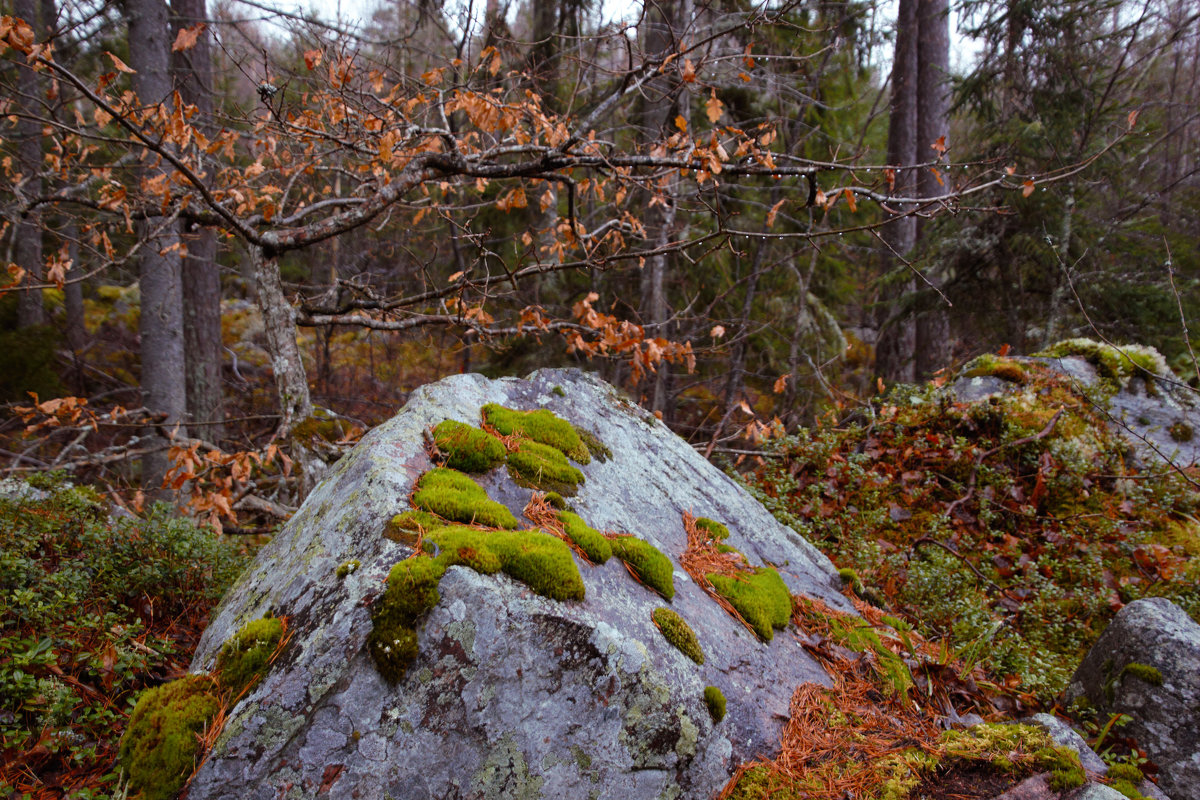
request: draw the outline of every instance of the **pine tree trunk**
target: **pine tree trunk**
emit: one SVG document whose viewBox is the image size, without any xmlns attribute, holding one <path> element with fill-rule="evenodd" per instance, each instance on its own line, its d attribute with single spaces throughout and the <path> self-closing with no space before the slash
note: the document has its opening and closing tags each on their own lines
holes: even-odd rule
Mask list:
<svg viewBox="0 0 1200 800">
<path fill-rule="evenodd" d="M 944 146 L 949 146 L 948 110 L 949 106 L 948 82 L 949 74 L 949 9 L 947 0 L 919 0 L 918 27 L 919 31 L 917 87 L 918 107 L 916 162 L 940 161 L 939 152 L 932 146 L 942 138 Z M 945 300 L 937 293 L 925 291 L 927 298 L 916 321 L 915 357 L 914 361 L 915 377 L 922 380 L 949 364 L 952 354 L 949 316 Z M 919 172 L 918 191 L 921 197 L 932 197 L 945 193 L 945 186 L 933 170 L 926 168 Z M 937 288 L 943 284 L 945 277 L 938 269 L 927 270 L 927 278 Z M 927 221 L 918 222 L 917 240 L 924 238 Z"/>
<path fill-rule="evenodd" d="M 181 260 L 177 251 L 178 234 L 174 225 L 164 227 L 161 221 L 153 218 L 139 225 L 139 235 L 147 239 L 140 256 L 140 318 L 141 386 L 144 403 L 152 413 L 164 415 L 168 429 L 184 420 L 186 413 L 185 363 L 183 333 Z M 132 77 L 134 89 L 144 106 L 170 101 L 172 92 L 169 70 L 170 31 L 166 0 L 125 0 L 125 12 L 129 27 L 130 65 L 135 71 Z M 150 443 L 163 449 L 144 458 L 142 468 L 142 486 L 157 493 L 168 465 L 166 449 L 169 443 L 155 431 L 148 431 Z"/>
<path fill-rule="evenodd" d="M 897 21 L 896 41 L 892 72 L 887 157 L 887 161 L 895 170 L 893 196 L 912 197 L 916 189 L 916 177 L 911 167 L 916 161 L 918 45 L 918 0 L 900 0 Z M 913 358 L 916 342 L 915 326 L 906 306 L 916 288 L 913 278 L 892 281 L 884 286 L 878 316 L 879 334 L 876 352 L 876 373 L 891 381 L 912 382 L 915 376 Z M 884 272 L 905 268 L 903 263 L 915 246 L 917 235 L 916 217 L 900 215 L 882 228 Z M 897 213 L 911 210 L 905 205 L 897 204 Z"/>
<path fill-rule="evenodd" d="M 187 405 L 190 419 L 204 424 L 203 438 L 218 442 L 223 438 L 223 408 L 222 347 L 220 309 L 221 293 L 216 232 L 205 227 L 184 232 L 183 240 L 187 253 L 183 261 L 184 346 L 186 362 Z M 206 29 L 200 34 L 192 48 L 172 54 L 171 68 L 175 86 L 184 102 L 194 104 L 199 112 L 194 124 L 207 135 L 212 135 L 213 79 L 211 39 Z M 181 29 L 204 21 L 207 15 L 205 0 L 172 0 L 172 38 Z"/>
</svg>

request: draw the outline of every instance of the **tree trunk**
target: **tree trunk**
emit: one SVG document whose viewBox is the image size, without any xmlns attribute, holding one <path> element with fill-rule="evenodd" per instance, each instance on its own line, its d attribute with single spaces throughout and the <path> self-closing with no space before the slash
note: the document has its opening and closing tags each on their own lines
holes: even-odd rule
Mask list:
<svg viewBox="0 0 1200 800">
<path fill-rule="evenodd" d="M 15 59 L 19 95 L 15 100 L 19 117 L 16 124 L 17 152 L 20 171 L 24 177 L 19 189 L 22 206 L 42 193 L 42 135 L 36 107 L 40 98 L 40 81 L 37 73 L 27 67 L 23 59 Z M 32 210 L 20 216 L 13 234 L 15 243 L 14 252 L 15 263 L 26 272 L 24 280 L 27 287 L 18 292 L 18 326 L 22 328 L 45 324 L 45 314 L 41 289 L 27 288 L 42 282 L 43 274 L 42 231 L 40 210 Z M 44 26 L 40 25 L 37 0 L 14 0 L 13 12 L 32 26 L 39 40 L 45 37 Z"/>
<path fill-rule="evenodd" d="M 182 422 L 186 414 L 185 362 L 183 332 L 181 260 L 177 251 L 178 235 L 175 225 L 163 226 L 161 220 L 151 219 L 140 225 L 139 235 L 147 239 L 140 257 L 140 316 L 141 386 L 144 403 L 152 413 L 164 415 L 168 427 Z M 134 89 L 143 105 L 152 105 L 169 101 L 172 91 L 169 70 L 170 32 L 166 0 L 124 0 L 129 31 L 130 65 L 135 71 L 132 77 Z M 168 464 L 166 449 L 169 443 L 156 432 L 148 431 L 151 443 L 162 446 L 162 450 L 145 457 L 142 466 L 142 487 L 155 491 L 159 489 Z"/>
<path fill-rule="evenodd" d="M 941 152 L 933 146 L 942 138 L 944 147 L 949 145 L 948 107 L 949 47 L 949 9 L 947 0 L 919 0 L 918 24 L 917 121 L 916 162 L 938 161 L 940 170 Z M 951 344 L 949 316 L 945 300 L 937 293 L 927 292 L 928 299 L 917 318 L 914 367 L 916 379 L 926 379 L 936 371 L 948 365 L 951 359 Z M 918 191 L 921 197 L 930 197 L 945 193 L 944 183 L 933 170 L 926 168 L 919 171 Z M 927 277 L 935 287 L 940 287 L 946 279 L 940 270 L 927 270 Z M 918 221 L 917 239 L 923 238 L 926 232 L 927 220 Z"/>
<path fill-rule="evenodd" d="M 294 309 L 284 293 L 276 259 L 265 255 L 260 248 L 251 246 L 250 251 L 257 293 L 257 299 L 267 337 L 267 348 L 270 355 L 279 404 L 281 419 L 276 435 L 280 438 L 289 438 L 297 424 L 313 416 L 313 409 L 307 376 L 298 343 Z M 292 439 L 292 457 L 299 468 L 298 502 L 303 500 L 324 474 L 325 464 L 303 441 Z"/>
<path fill-rule="evenodd" d="M 183 261 L 184 346 L 186 362 L 186 389 L 189 418 L 204 425 L 202 437 L 218 443 L 223 437 L 223 409 L 222 348 L 220 309 L 221 292 L 217 252 L 217 233 L 205 227 L 185 232 L 183 239 L 187 253 Z M 213 87 L 211 38 L 206 30 L 199 35 L 192 49 L 173 53 L 171 67 L 175 85 L 183 101 L 197 106 L 198 116 L 194 124 L 206 135 L 212 136 Z M 172 38 L 183 28 L 206 20 L 206 0 L 172 0 Z"/>
<path fill-rule="evenodd" d="M 916 161 L 918 45 L 918 0 L 899 0 L 895 51 L 892 69 L 887 161 L 895 170 L 893 195 L 900 197 L 912 196 L 916 188 L 916 178 L 911 167 Z M 914 279 L 892 280 L 884 286 L 878 315 L 879 333 L 876 355 L 876 372 L 891 381 L 912 382 L 915 376 L 913 357 L 916 341 L 915 326 L 904 304 L 915 289 Z M 916 217 L 902 216 L 887 223 L 882 229 L 884 273 L 904 268 L 904 262 L 916 244 L 917 232 Z M 897 212 L 912 210 L 898 203 Z"/>
</svg>

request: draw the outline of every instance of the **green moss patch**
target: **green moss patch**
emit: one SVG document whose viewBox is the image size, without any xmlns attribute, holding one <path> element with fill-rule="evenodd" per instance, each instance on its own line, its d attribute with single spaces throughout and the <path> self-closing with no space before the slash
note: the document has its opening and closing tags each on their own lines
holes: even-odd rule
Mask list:
<svg viewBox="0 0 1200 800">
<path fill-rule="evenodd" d="M 563 523 L 565 533 L 587 556 L 594 563 L 598 564 L 606 562 L 613 554 L 612 548 L 608 540 L 597 530 L 588 526 L 580 516 L 568 511 L 561 511 L 558 515 L 559 520 Z"/>
<path fill-rule="evenodd" d="M 518 485 L 533 489 L 551 490 L 562 495 L 573 496 L 584 479 L 582 472 L 569 463 L 565 455 L 554 447 L 533 441 L 522 441 L 516 450 L 508 455 L 509 474 Z"/>
<path fill-rule="evenodd" d="M 978 357 L 966 365 L 964 372 L 965 377 L 994 377 L 1017 384 L 1024 384 L 1028 379 L 1028 374 L 1025 368 L 1019 363 L 1010 359 L 989 354 L 985 354 Z"/>
<path fill-rule="evenodd" d="M 433 436 L 435 445 L 446 457 L 445 466 L 465 472 L 481 473 L 489 471 L 504 460 L 506 451 L 499 439 L 476 427 L 453 420 L 445 420 L 434 427 Z"/>
<path fill-rule="evenodd" d="M 417 482 L 412 501 L 415 506 L 433 513 L 447 520 L 498 528 L 515 529 L 518 524 L 512 513 L 500 503 L 490 500 L 483 488 L 467 475 L 451 469 L 442 467 L 434 469 L 424 474 Z"/>
<path fill-rule="evenodd" d="M 556 537 L 536 531 L 488 531 L 451 525 L 434 531 L 425 537 L 434 555 L 420 555 L 398 563 L 389 574 L 387 588 L 373 613 L 373 629 L 367 640 L 368 649 L 381 675 L 391 683 L 399 682 L 418 653 L 417 627 L 421 619 L 440 599 L 438 584 L 449 566 L 466 566 L 482 574 L 493 574 L 500 571 L 525 584 L 536 593 L 555 600 L 582 600 L 585 594 L 582 578 L 566 543 Z"/>
<path fill-rule="evenodd" d="M 590 453 L 576 429 L 570 423 L 547 410 L 518 411 L 491 402 L 482 408 L 483 420 L 504 436 L 519 435 L 556 449 L 581 464 L 590 463 Z"/>
<path fill-rule="evenodd" d="M 702 665 L 705 661 L 704 653 L 693 630 L 679 614 L 667 608 L 659 607 L 652 612 L 652 620 L 670 644 L 696 663 Z"/>
<path fill-rule="evenodd" d="M 706 533 L 713 539 L 717 541 L 722 541 L 728 538 L 730 533 L 727 527 L 723 524 L 708 518 L 701 517 L 695 519 L 695 524 L 698 529 Z"/>
<path fill-rule="evenodd" d="M 1163 678 L 1161 672 L 1155 667 L 1141 663 L 1133 662 L 1126 665 L 1122 671 L 1122 677 L 1127 676 L 1131 676 L 1148 684 L 1156 686 L 1163 686 Z"/>
<path fill-rule="evenodd" d="M 718 723 L 722 721 L 726 713 L 726 699 L 721 689 L 715 686 L 706 686 L 704 693 L 704 699 L 714 723 Z"/>
<path fill-rule="evenodd" d="M 1122 385 L 1129 377 L 1139 375 L 1146 380 L 1147 391 L 1153 393 L 1154 389 L 1153 378 L 1157 376 L 1169 376 L 1171 372 L 1162 355 L 1152 347 L 1137 345 L 1116 346 L 1084 338 L 1075 338 L 1059 342 L 1036 355 L 1040 357 L 1059 358 L 1074 356 L 1084 358 L 1095 366 L 1100 376 Z"/>
<path fill-rule="evenodd" d="M 591 456 L 600 462 L 607 462 L 613 455 L 611 449 L 606 446 L 600 439 L 590 432 L 576 428 L 577 433 L 587 448 Z"/>
<path fill-rule="evenodd" d="M 764 641 L 770 641 L 773 637 L 773 629 L 786 627 L 791 617 L 791 598 L 786 586 L 774 568 L 765 567 L 727 577 L 712 572 L 706 576 L 716 591 L 730 603 Z"/>
<path fill-rule="evenodd" d="M 648 542 L 633 536 L 623 535 L 609 539 L 613 554 L 629 565 L 641 581 L 669 600 L 674 597 L 673 567 L 669 559 L 659 550 Z"/>
<path fill-rule="evenodd" d="M 130 717 L 128 726 L 119 746 L 118 762 L 128 776 L 130 789 L 146 800 L 169 800 L 181 789 L 194 770 L 201 755 L 200 739 L 221 708 L 217 682 L 208 676 L 191 675 L 148 690 L 141 695 Z"/>
<path fill-rule="evenodd" d="M 1144 778 L 1142 771 L 1135 765 L 1127 763 L 1111 764 L 1104 780 L 1116 791 L 1132 800 L 1141 800 L 1145 797 L 1138 788 Z"/>
<path fill-rule="evenodd" d="M 361 565 L 360 561 L 356 559 L 351 559 L 339 565 L 335 572 L 336 577 L 343 579 L 357 571 Z"/>
<path fill-rule="evenodd" d="M 216 662 L 216 674 L 223 688 L 233 697 L 237 697 L 257 684 L 266 671 L 269 660 L 278 645 L 283 633 L 282 620 L 272 617 L 265 617 L 247 623 L 223 645 Z"/>
</svg>

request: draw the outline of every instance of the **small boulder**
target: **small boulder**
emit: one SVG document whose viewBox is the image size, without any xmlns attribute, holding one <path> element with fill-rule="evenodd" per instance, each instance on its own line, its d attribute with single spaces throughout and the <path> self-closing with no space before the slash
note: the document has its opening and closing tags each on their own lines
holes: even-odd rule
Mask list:
<svg viewBox="0 0 1200 800">
<path fill-rule="evenodd" d="M 1066 694 L 1069 700 L 1085 697 L 1103 720 L 1116 713 L 1128 714 L 1133 721 L 1122 730 L 1133 737 L 1159 767 L 1159 785 L 1173 800 L 1200 800 L 1200 626 L 1176 605 L 1163 598 L 1142 599 L 1123 607 L 1091 649 L 1073 677 Z"/>
<path fill-rule="evenodd" d="M 758 636 L 701 587 L 681 563 L 698 529 L 684 514 L 716 520 L 729 530 L 714 558 L 742 558 L 757 577 L 773 568 L 787 590 L 853 613 L 832 563 L 652 416 L 594 377 L 575 370 L 542 370 L 523 380 L 459 375 L 419 389 L 396 417 L 368 433 L 331 471 L 225 598 L 195 654 L 193 671 L 211 671 L 224 644 L 247 622 L 270 614 L 285 621 L 285 643 L 261 680 L 230 709 L 222 732 L 189 786 L 189 799 L 307 797 L 362 798 L 711 797 L 740 762 L 776 750 L 795 687 L 805 682 L 832 683 L 784 619 L 768 618 L 767 636 Z M 422 510 L 413 487 L 446 457 L 440 449 L 472 444 L 491 455 L 458 464 L 481 471 L 442 482 Z M 569 460 L 572 496 L 561 497 L 561 464 L 532 465 L 515 479 L 489 438 L 502 439 L 509 455 L 537 442 Z M 469 527 L 501 503 L 519 526 Z M 538 582 L 558 579 L 545 571 L 570 572 L 575 590 L 555 596 Z M 449 419 L 484 432 L 467 438 L 456 425 L 434 430 Z M 560 539 L 530 530 L 558 520 Z M 723 720 L 712 708 L 717 693 L 727 701 Z M 549 491 L 543 504 L 529 504 L 533 495 Z M 518 426 L 496 414 L 509 408 Z"/>
</svg>

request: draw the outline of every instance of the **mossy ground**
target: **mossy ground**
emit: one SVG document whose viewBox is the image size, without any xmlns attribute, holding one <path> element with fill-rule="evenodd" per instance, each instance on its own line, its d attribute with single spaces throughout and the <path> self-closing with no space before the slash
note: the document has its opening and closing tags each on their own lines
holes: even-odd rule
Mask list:
<svg viewBox="0 0 1200 800">
<path fill-rule="evenodd" d="M 516 518 L 505 506 L 488 498 L 486 491 L 467 475 L 445 467 L 428 471 L 418 479 L 412 499 L 413 506 L 433 513 L 449 521 L 515 530 L 518 525 Z"/>
<path fill-rule="evenodd" d="M 1029 365 L 1025 385 L 981 403 L 957 403 L 948 391 L 934 387 L 898 389 L 877 402 L 870 423 L 814 429 L 774 442 L 774 454 L 749 480 L 750 489 L 775 515 L 821 549 L 840 568 L 857 577 L 856 594 L 889 607 L 925 635 L 944 638 L 948 651 L 982 663 L 992 684 L 1011 686 L 1015 701 L 1028 708 L 1053 702 L 1088 648 L 1122 605 L 1144 596 L 1166 596 L 1200 620 L 1200 540 L 1190 521 L 1200 515 L 1200 497 L 1184 475 L 1155 468 L 1140 472 L 1131 465 L 1126 446 L 1109 431 L 1094 397 L 1084 397 L 1076 384 L 1043 366 Z"/>
<path fill-rule="evenodd" d="M 504 460 L 506 453 L 504 446 L 496 437 L 476 427 L 453 420 L 444 420 L 433 429 L 433 440 L 438 450 L 445 455 L 445 466 L 459 471 L 480 473 L 489 471 Z"/>
<path fill-rule="evenodd" d="M 200 736 L 204 734 L 221 707 L 218 682 L 207 676 L 191 675 L 143 692 L 130 718 L 126 732 L 120 743 L 118 761 L 128 777 L 131 791 L 140 793 L 142 800 L 171 800 L 191 775 L 201 754 Z"/>
<path fill-rule="evenodd" d="M 610 538 L 609 542 L 613 553 L 633 570 L 641 581 L 668 600 L 672 599 L 674 595 L 673 567 L 669 558 L 651 544 L 634 536 L 622 535 Z"/>
<path fill-rule="evenodd" d="M 679 614 L 667 608 L 659 607 L 652 612 L 653 621 L 665 638 L 677 649 L 697 664 L 703 665 L 705 661 L 705 656 L 694 631 Z"/>
</svg>

